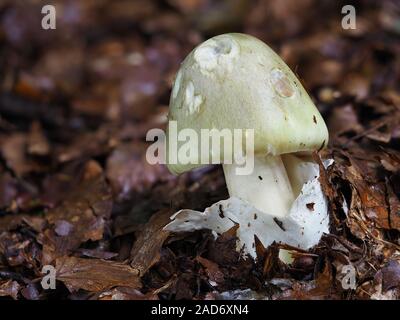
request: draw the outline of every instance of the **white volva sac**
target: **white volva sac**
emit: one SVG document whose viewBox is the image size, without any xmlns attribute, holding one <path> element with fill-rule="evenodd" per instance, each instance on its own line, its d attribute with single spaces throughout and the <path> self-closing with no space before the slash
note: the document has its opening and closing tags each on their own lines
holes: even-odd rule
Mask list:
<svg viewBox="0 0 400 320">
<path fill-rule="evenodd" d="M 278 241 L 306 248 L 316 244 L 324 231 L 328 232 L 328 217 L 326 201 L 318 181 L 319 170 L 309 154 L 326 146 L 328 141 L 328 131 L 323 118 L 296 76 L 277 54 L 263 42 L 249 35 L 234 33 L 217 36 L 202 43 L 189 54 L 182 64 L 176 78 L 170 102 L 169 118 L 176 120 L 178 132 L 188 127 L 199 133 L 205 129 L 227 130 L 254 129 L 254 153 L 245 155 L 254 161 L 254 169 L 246 175 L 237 174 L 240 164 L 230 162 L 238 156 L 234 153 L 226 155 L 223 151 L 227 141 L 221 145 L 220 159 L 231 198 L 213 205 L 203 213 L 189 210 L 182 210 L 168 227 L 170 230 L 208 228 L 218 232 L 229 229 L 233 222 L 227 216 L 240 225 L 239 231 L 239 242 L 247 247 L 246 251 L 254 255 L 254 233 L 266 245 Z M 176 175 L 204 165 L 200 160 L 216 153 L 214 149 L 200 148 L 197 161 L 188 164 L 177 161 L 167 163 L 168 169 Z M 179 146 L 185 142 L 169 139 L 167 144 Z M 227 213 L 219 215 L 219 210 L 221 206 Z M 259 218 L 252 220 L 255 213 Z"/>
<path fill-rule="evenodd" d="M 252 257 L 256 256 L 254 240 L 255 234 L 266 248 L 274 241 L 291 245 L 303 249 L 308 249 L 318 243 L 323 233 L 329 233 L 329 217 L 327 211 L 327 201 L 322 191 L 318 179 L 320 174 L 314 175 L 318 170 L 313 163 L 308 163 L 305 170 L 308 174 L 299 194 L 292 204 L 286 216 L 278 218 L 270 212 L 260 211 L 247 202 L 235 197 L 217 202 L 203 212 L 186 209 L 181 210 L 171 217 L 172 221 L 164 229 L 176 232 L 192 231 L 203 229 L 209 229 L 220 235 L 231 228 L 236 224 L 240 225 L 237 232 L 238 239 L 237 250 L 244 249 L 244 253 L 249 253 Z"/>
</svg>

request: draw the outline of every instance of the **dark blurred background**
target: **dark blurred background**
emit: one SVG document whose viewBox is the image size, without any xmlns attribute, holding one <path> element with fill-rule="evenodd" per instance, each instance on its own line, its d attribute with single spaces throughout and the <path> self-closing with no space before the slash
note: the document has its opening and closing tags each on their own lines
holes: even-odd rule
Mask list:
<svg viewBox="0 0 400 320">
<path fill-rule="evenodd" d="M 129 0 L 42 1 L 13 1 L 1 0 L 0 5 L 1 77 L 1 112 L 5 119 L 15 120 L 23 116 L 29 117 L 33 111 L 27 106 L 22 113 L 12 100 L 17 96 L 21 99 L 53 105 L 50 114 L 40 114 L 44 126 L 61 125 L 70 129 L 65 135 L 73 135 L 75 130 L 87 127 L 95 128 L 104 121 L 113 121 L 125 124 L 131 124 L 157 114 L 168 104 L 169 92 L 174 75 L 181 61 L 193 47 L 207 38 L 223 32 L 244 32 L 257 36 L 274 48 L 301 78 L 308 89 L 317 96 L 325 86 L 363 99 L 370 91 L 375 92 L 395 86 L 399 81 L 398 42 L 400 30 L 400 6 L 398 1 L 335 1 L 291 0 L 269 1 L 243 0 L 221 1 L 199 0 L 167 0 L 163 1 Z M 57 14 L 57 30 L 43 30 L 41 26 L 41 9 L 44 4 L 54 4 Z M 357 15 L 357 30 L 344 30 L 341 26 L 341 8 L 347 4 L 354 4 Z M 28 124 L 22 120 L 16 123 L 21 127 Z M 66 119 L 66 114 L 77 116 Z M 322 95 L 330 93 L 322 90 Z"/>
</svg>

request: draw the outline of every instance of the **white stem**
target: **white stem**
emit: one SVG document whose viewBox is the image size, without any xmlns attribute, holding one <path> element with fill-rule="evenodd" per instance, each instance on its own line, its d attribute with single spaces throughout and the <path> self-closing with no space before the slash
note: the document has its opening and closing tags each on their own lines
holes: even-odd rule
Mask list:
<svg viewBox="0 0 400 320">
<path fill-rule="evenodd" d="M 294 197 L 291 185 L 284 165 L 280 156 L 261 156 L 255 155 L 254 162 L 254 171 L 249 175 L 236 175 L 236 164 L 223 164 L 223 168 L 227 186 L 230 196 L 234 196 L 248 202 L 256 208 L 263 212 L 279 217 L 283 217 L 287 215 L 294 201 Z"/>
</svg>

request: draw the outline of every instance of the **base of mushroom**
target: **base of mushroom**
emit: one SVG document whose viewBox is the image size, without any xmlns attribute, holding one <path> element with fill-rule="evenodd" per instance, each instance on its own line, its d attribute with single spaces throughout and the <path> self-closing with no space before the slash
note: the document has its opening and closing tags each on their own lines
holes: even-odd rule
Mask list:
<svg viewBox="0 0 400 320">
<path fill-rule="evenodd" d="M 255 155 L 254 160 L 254 169 L 252 173 L 248 175 L 237 175 L 238 164 L 224 164 L 223 167 L 227 187 L 230 195 L 242 199 L 261 211 L 279 217 L 284 217 L 288 215 L 289 211 L 292 206 L 295 199 L 299 194 L 304 183 L 318 174 L 318 166 L 314 163 L 300 157 L 294 154 L 288 154 L 280 156 Z"/>
</svg>

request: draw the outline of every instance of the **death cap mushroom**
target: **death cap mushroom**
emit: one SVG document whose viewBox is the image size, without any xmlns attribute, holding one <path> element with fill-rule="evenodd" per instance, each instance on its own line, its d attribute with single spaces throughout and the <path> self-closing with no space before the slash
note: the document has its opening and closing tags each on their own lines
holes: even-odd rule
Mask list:
<svg viewBox="0 0 400 320">
<path fill-rule="evenodd" d="M 187 128 L 194 129 L 200 137 L 200 129 L 230 129 L 254 129 L 254 153 L 262 155 L 278 155 L 303 151 L 317 150 L 326 145 L 328 141 L 328 131 L 324 121 L 316 107 L 296 76 L 277 54 L 263 42 L 250 35 L 235 33 L 217 35 L 202 43 L 191 52 L 183 62 L 176 76 L 170 100 L 169 119 L 176 121 L 178 131 Z M 198 160 L 193 163 L 178 163 L 169 163 L 167 157 L 167 164 L 170 171 L 177 174 L 202 166 L 201 159 L 211 158 L 210 149 L 199 148 Z M 179 147 L 185 142 L 173 141 Z M 223 144 L 219 153 L 223 155 Z"/>
</svg>

